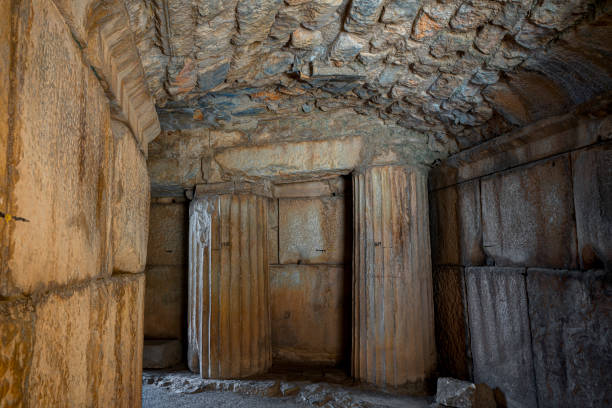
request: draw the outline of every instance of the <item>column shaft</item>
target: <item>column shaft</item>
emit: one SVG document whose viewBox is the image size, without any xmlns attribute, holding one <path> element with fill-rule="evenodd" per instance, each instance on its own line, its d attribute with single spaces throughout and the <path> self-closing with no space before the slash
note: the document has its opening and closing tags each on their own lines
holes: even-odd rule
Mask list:
<svg viewBox="0 0 612 408">
<path fill-rule="evenodd" d="M 435 348 L 432 279 L 430 251 L 426 173 L 419 170 L 398 166 L 371 167 L 353 176 L 354 214 L 353 294 L 353 326 L 352 373 L 355 378 L 381 386 L 408 387 L 415 391 L 421 391 L 427 379 L 435 368 Z"/>
<path fill-rule="evenodd" d="M 191 203 L 190 214 L 189 295 L 189 308 L 188 365 L 192 371 L 201 373 L 203 378 L 239 378 L 267 371 L 271 363 L 271 340 L 269 306 L 267 226 L 268 198 L 250 194 L 228 194 L 198 198 Z"/>
</svg>

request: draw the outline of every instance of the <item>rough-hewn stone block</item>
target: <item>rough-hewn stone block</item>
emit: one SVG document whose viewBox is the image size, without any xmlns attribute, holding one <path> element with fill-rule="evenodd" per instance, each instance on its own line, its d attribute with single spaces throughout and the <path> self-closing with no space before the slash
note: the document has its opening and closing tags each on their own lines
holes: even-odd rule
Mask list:
<svg viewBox="0 0 612 408">
<path fill-rule="evenodd" d="M 23 11 L 17 14 L 16 48 L 21 55 L 17 66 L 21 79 L 16 90 L 13 140 L 10 160 L 13 164 L 10 182 L 12 189 L 8 213 L 14 216 L 24 217 L 29 222 L 11 221 L 9 267 L 4 270 L 0 294 L 29 293 L 49 286 L 66 284 L 110 273 L 109 262 L 111 187 L 113 141 L 110 131 L 110 115 L 108 101 L 98 81 L 89 67 L 83 64 L 81 53 L 57 8 L 50 0 L 33 0 L 19 3 Z"/>
<path fill-rule="evenodd" d="M 434 302 L 435 310 L 436 340 L 438 355 L 438 370 L 440 375 L 467 380 L 471 380 L 471 355 L 469 339 L 469 330 L 467 320 L 467 303 L 463 267 L 439 266 L 433 269 Z"/>
<path fill-rule="evenodd" d="M 555 268 L 572 267 L 576 265 L 576 236 L 575 223 L 572 215 L 574 210 L 571 182 L 571 172 L 568 155 L 560 157 L 510 171 L 483 178 L 481 182 L 482 198 L 483 245 L 486 254 L 500 266 L 543 266 Z"/>
<path fill-rule="evenodd" d="M 5 408 L 24 406 L 25 400 L 27 379 L 30 373 L 34 326 L 34 316 L 32 302 L 24 300 L 16 301 L 0 301 L 0 407 Z"/>
<path fill-rule="evenodd" d="M 482 244 L 481 209 L 480 196 L 480 182 L 476 180 L 435 191 L 431 193 L 432 259 L 435 264 L 460 265 L 484 265 L 485 259 Z"/>
<path fill-rule="evenodd" d="M 586 272 L 554 270 L 528 269 L 527 285 L 535 370 L 539 407 L 600 407 L 612 405 L 612 391 L 609 380 L 612 364 L 612 289 L 609 278 L 604 271 L 590 271 Z"/>
<path fill-rule="evenodd" d="M 150 208 L 149 227 L 149 233 L 147 255 L 147 265 L 183 265 L 187 264 L 187 227 L 188 223 L 187 208 L 186 203 L 158 204 L 152 203 Z"/>
<path fill-rule="evenodd" d="M 345 352 L 350 341 L 346 324 L 350 295 L 346 287 L 350 280 L 344 267 L 340 266 L 279 265 L 270 267 L 270 298 L 273 358 L 285 361 L 308 363 L 316 362 L 323 363 L 338 363 L 348 357 Z"/>
<path fill-rule="evenodd" d="M 147 171 L 146 159 L 138 148 L 136 141 L 128 128 L 117 121 L 112 121 L 112 128 L 115 141 L 113 199 L 112 212 L 113 216 L 112 229 L 113 267 L 114 271 L 129 272 L 141 272 L 145 269 L 148 233 L 150 198 L 150 189 Z"/>
<path fill-rule="evenodd" d="M 35 308 L 34 340 L 30 373 L 28 380 L 26 396 L 28 406 L 140 406 L 142 361 L 142 324 L 144 293 L 144 274 L 134 275 L 122 275 L 100 281 L 94 281 L 80 286 L 49 293 L 37 301 Z"/>
<path fill-rule="evenodd" d="M 470 267 L 465 270 L 470 335 L 474 374 L 474 383 L 484 383 L 493 388 L 498 387 L 504 394 L 509 407 L 515 406 L 536 407 L 536 392 L 532 356 L 527 297 L 524 274 L 525 270 L 521 268 Z"/>
<path fill-rule="evenodd" d="M 296 264 L 300 263 L 313 264 L 318 263 L 341 264 L 345 262 L 346 214 L 345 201 L 343 197 L 326 197 L 328 198 L 300 199 L 279 199 L 279 264 Z"/>
<path fill-rule="evenodd" d="M 187 271 L 186 266 L 149 266 L 146 271 L 146 286 L 144 328 L 144 336 L 153 339 L 161 339 L 184 338 L 183 331 L 186 325 L 184 314 L 186 308 L 187 284 Z"/>
<path fill-rule="evenodd" d="M 608 143 L 594 148 L 578 151 L 572 154 L 574 201 L 576 209 L 576 224 L 581 267 L 585 269 L 600 267 L 607 263 L 612 263 L 612 144 Z"/>
</svg>

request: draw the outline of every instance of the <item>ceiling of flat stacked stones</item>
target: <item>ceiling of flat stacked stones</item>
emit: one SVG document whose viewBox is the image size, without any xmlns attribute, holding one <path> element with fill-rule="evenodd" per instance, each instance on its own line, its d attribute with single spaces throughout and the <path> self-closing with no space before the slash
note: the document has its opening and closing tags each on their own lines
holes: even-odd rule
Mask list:
<svg viewBox="0 0 612 408">
<path fill-rule="evenodd" d="M 558 114 L 612 90 L 611 44 L 612 32 L 612 1 L 578 0 L 444 0 L 125 0 L 150 90 L 155 98 L 163 127 L 170 129 L 185 127 L 220 127 L 246 117 L 262 118 L 350 108 L 363 115 L 370 115 L 407 128 L 435 135 L 452 153 L 547 116 Z"/>
</svg>

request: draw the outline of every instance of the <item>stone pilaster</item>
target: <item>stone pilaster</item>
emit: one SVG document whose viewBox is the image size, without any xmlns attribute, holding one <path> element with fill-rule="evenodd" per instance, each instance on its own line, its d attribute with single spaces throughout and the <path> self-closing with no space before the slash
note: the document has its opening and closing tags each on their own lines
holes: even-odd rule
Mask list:
<svg viewBox="0 0 612 408">
<path fill-rule="evenodd" d="M 190 205 L 190 220 L 188 343 L 188 365 L 192 371 L 201 373 L 203 378 L 239 378 L 267 371 L 271 363 L 271 336 L 270 329 L 267 228 L 268 198 L 252 194 L 225 194 L 198 196 Z"/>
<path fill-rule="evenodd" d="M 353 325 L 352 374 L 356 379 L 381 386 L 408 387 L 413 391 L 422 391 L 425 381 L 435 369 L 435 348 L 432 280 L 430 249 L 426 174 L 420 170 L 397 166 L 370 167 L 353 175 L 354 215 L 353 294 Z"/>
</svg>

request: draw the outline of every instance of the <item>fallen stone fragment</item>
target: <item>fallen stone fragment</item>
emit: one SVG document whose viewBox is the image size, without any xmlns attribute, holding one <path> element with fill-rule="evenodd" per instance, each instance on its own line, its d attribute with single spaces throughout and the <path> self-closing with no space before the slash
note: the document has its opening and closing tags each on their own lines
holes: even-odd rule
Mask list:
<svg viewBox="0 0 612 408">
<path fill-rule="evenodd" d="M 451 378 L 441 377 L 443 378 L 438 378 L 436 396 L 436 403 L 449 407 L 460 408 L 472 408 L 474 405 L 474 398 L 476 387 L 473 383 Z"/>
</svg>

